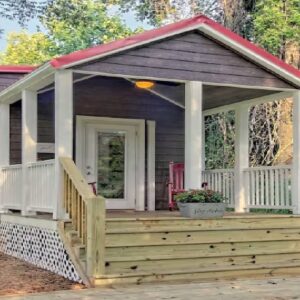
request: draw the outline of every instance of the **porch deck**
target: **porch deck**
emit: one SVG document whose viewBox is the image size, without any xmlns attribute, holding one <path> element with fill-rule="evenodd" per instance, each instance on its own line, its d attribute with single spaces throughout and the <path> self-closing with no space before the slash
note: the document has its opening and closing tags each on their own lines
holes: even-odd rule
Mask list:
<svg viewBox="0 0 300 300">
<path fill-rule="evenodd" d="M 146 211 L 124 210 L 106 210 L 106 220 L 115 219 L 137 219 L 135 220 L 143 219 L 147 220 L 156 219 L 187 219 L 180 216 L 180 212 L 178 211 L 159 210 L 155 211 Z M 246 213 L 226 212 L 223 218 L 237 218 L 241 217 L 246 218 L 279 218 L 300 217 L 300 216 L 288 214 L 276 214 L 250 213 L 252 212 Z M 217 219 L 219 218 L 214 218 Z"/>
</svg>

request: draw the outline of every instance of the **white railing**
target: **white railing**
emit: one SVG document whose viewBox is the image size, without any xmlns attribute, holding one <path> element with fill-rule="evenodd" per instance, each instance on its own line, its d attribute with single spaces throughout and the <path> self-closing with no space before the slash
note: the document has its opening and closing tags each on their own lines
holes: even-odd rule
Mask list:
<svg viewBox="0 0 300 300">
<path fill-rule="evenodd" d="M 55 201 L 54 196 L 54 192 L 55 160 L 48 160 L 46 161 L 41 161 L 27 164 L 27 170 L 26 174 L 27 176 L 26 180 L 28 185 L 28 211 L 33 211 L 46 212 L 53 213 Z"/>
<path fill-rule="evenodd" d="M 5 209 L 21 209 L 22 205 L 22 165 L 13 165 L 1 167 L 0 179 L 0 192 L 1 206 Z"/>
<path fill-rule="evenodd" d="M 23 172 L 22 165 L 13 165 L 1 167 L 0 171 L 0 204 L 3 209 L 15 209 L 20 210 L 25 207 L 27 211 L 34 212 L 47 212 L 51 213 L 54 212 L 55 199 L 54 198 L 54 180 L 55 172 L 54 174 L 55 160 L 49 160 L 47 161 L 42 161 L 26 164 L 25 176 L 26 192 L 26 200 L 23 196 Z M 23 205 L 22 201 L 27 202 Z"/>
<path fill-rule="evenodd" d="M 234 207 L 234 169 L 216 169 L 212 170 L 205 170 L 203 173 L 202 181 L 207 183 L 207 187 L 212 190 L 220 192 L 225 198 L 226 196 L 227 202 L 229 207 Z"/>
<path fill-rule="evenodd" d="M 244 171 L 245 179 L 246 193 L 248 208 L 259 208 L 282 209 L 292 209 L 291 182 L 292 167 L 287 165 L 286 166 L 256 167 L 249 168 Z"/>
</svg>

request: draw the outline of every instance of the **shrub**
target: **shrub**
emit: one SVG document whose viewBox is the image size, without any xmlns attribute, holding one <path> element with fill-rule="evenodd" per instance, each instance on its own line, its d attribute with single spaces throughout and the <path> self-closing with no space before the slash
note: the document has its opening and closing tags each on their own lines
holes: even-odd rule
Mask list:
<svg viewBox="0 0 300 300">
<path fill-rule="evenodd" d="M 190 191 L 185 191 L 181 193 L 179 193 L 174 197 L 177 202 L 186 203 L 222 203 L 226 201 L 226 198 L 220 193 L 215 191 L 209 190 L 188 190 Z"/>
</svg>

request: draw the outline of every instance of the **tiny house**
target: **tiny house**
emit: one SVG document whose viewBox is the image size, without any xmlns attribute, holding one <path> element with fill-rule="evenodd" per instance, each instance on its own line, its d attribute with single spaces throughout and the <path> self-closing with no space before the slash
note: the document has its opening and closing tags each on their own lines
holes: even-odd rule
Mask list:
<svg viewBox="0 0 300 300">
<path fill-rule="evenodd" d="M 0 250 L 44 267 L 69 278 L 96 285 L 129 282 L 137 283 L 166 280 L 225 278 L 254 275 L 295 274 L 300 272 L 300 220 L 297 216 L 300 211 L 300 126 L 300 72 L 275 57 L 204 16 L 196 17 L 149 31 L 121 40 L 68 54 L 54 59 L 36 68 L 15 66 L 0 66 L 0 210 Z M 293 165 L 249 168 L 249 109 L 252 105 L 283 99 L 293 98 L 294 152 Z M 168 208 L 167 180 L 170 162 L 184 162 L 184 189 L 200 189 L 204 180 L 210 188 L 227 195 L 229 205 L 236 213 L 222 219 L 198 220 L 180 218 L 176 212 L 165 212 Z M 205 116 L 229 110 L 235 111 L 235 168 L 222 170 L 205 170 L 203 121 Z M 291 209 L 295 216 L 260 216 L 247 214 L 250 208 Z"/>
</svg>

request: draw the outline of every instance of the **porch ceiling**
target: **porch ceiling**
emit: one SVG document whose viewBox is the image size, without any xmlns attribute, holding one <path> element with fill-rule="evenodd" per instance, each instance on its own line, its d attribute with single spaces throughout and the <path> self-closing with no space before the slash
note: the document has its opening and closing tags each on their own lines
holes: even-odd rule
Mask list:
<svg viewBox="0 0 300 300">
<path fill-rule="evenodd" d="M 277 93 L 276 91 L 268 90 L 256 89 L 240 88 L 219 86 L 207 85 L 203 86 L 204 91 L 204 95 L 203 110 L 205 110 L 235 103 L 253 99 L 264 96 L 272 94 Z M 183 105 L 184 105 L 185 91 L 184 84 L 176 84 L 172 83 L 158 82 L 153 89 L 154 91 Z"/>
<path fill-rule="evenodd" d="M 207 85 L 203 85 L 204 92 L 203 110 L 206 110 L 222 106 L 253 99 L 272 94 L 278 93 L 280 91 L 258 89 L 242 88 L 223 86 Z M 185 102 L 185 86 L 183 83 L 167 82 L 157 81 L 152 89 L 157 95 L 161 95 L 162 97 L 167 98 L 184 106 Z M 96 77 L 100 80 L 101 76 L 74 73 L 74 83 L 87 80 Z M 51 84 L 42 89 L 42 91 L 54 88 L 54 84 Z M 115 78 L 111 78 L 111 80 L 115 80 Z"/>
</svg>

